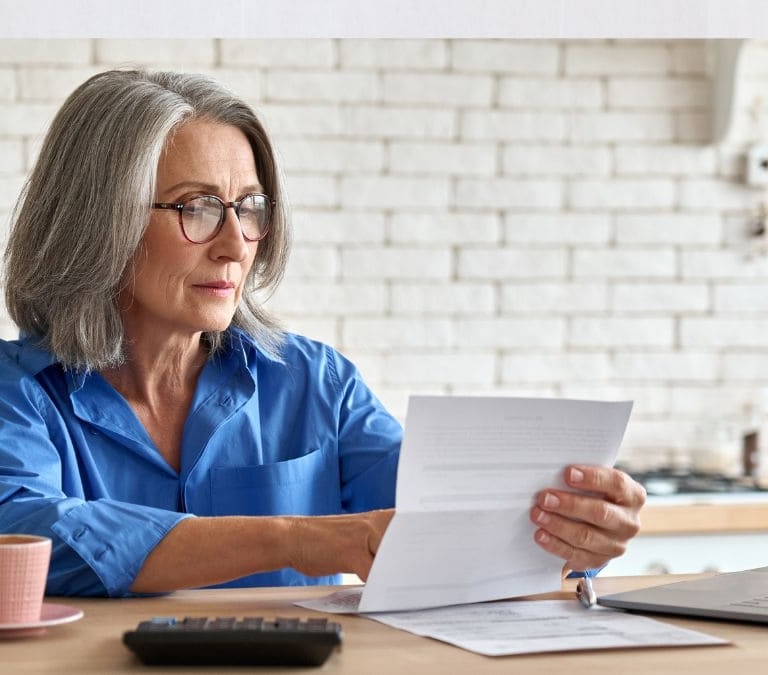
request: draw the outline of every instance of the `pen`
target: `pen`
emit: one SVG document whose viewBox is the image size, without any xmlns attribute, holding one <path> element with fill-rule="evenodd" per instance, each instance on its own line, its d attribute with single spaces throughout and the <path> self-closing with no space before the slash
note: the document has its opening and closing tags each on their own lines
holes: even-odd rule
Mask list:
<svg viewBox="0 0 768 675">
<path fill-rule="evenodd" d="M 596 605 L 596 595 L 593 586 L 591 577 L 590 577 L 585 574 L 578 582 L 576 592 L 579 600 L 585 608 L 590 608 Z"/>
</svg>

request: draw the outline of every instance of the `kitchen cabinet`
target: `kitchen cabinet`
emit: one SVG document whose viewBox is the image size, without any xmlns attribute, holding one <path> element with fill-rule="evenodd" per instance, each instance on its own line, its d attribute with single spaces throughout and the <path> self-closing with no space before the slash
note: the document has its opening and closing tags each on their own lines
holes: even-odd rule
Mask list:
<svg viewBox="0 0 768 675">
<path fill-rule="evenodd" d="M 667 573 L 729 572 L 768 565 L 768 492 L 749 492 L 751 493 L 693 494 L 650 497 L 641 515 L 641 533 L 631 541 L 625 554 L 609 564 L 601 574 L 612 575 L 662 574 Z"/>
</svg>

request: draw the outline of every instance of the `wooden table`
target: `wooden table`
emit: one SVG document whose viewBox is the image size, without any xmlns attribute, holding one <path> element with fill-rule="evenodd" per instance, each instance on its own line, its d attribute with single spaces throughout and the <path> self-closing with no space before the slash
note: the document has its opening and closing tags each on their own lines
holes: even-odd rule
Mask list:
<svg viewBox="0 0 768 675">
<path fill-rule="evenodd" d="M 296 607 L 293 601 L 327 593 L 332 589 L 327 588 L 282 588 L 184 591 L 161 597 L 126 599 L 94 599 L 50 598 L 46 601 L 71 605 L 84 609 L 85 617 L 76 622 L 51 628 L 40 637 L 0 640 L 0 674 L 76 674 L 141 673 L 303 672 L 352 673 L 360 675 L 415 673 L 427 675 L 502 673 L 534 673 L 544 675 L 616 675 L 682 673 L 701 675 L 732 673 L 744 675 L 768 672 L 768 626 L 674 618 L 668 617 L 661 620 L 723 637 L 733 642 L 730 646 L 613 650 L 500 657 L 485 657 L 433 640 L 419 637 L 359 616 L 335 616 L 343 624 L 344 644 L 320 669 L 214 668 L 164 668 L 143 666 L 121 643 L 122 632 L 135 627 L 139 621 L 155 616 L 319 616 L 316 612 Z M 605 593 L 689 578 L 667 577 L 617 577 L 596 579 L 596 591 Z M 564 592 L 536 597 L 545 598 L 572 598 L 574 581 L 567 580 Z"/>
</svg>

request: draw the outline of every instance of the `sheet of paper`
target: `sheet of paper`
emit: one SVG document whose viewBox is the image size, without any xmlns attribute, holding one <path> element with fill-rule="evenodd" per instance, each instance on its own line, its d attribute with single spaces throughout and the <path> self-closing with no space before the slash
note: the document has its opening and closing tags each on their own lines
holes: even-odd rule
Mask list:
<svg viewBox="0 0 768 675">
<path fill-rule="evenodd" d="M 378 551 L 358 607 L 359 612 L 398 611 L 499 599 L 559 589 L 562 561 L 544 552 L 533 541 L 534 527 L 527 516 L 536 492 L 546 487 L 565 487 L 561 472 L 570 463 L 613 465 L 632 407 L 631 402 L 605 402 L 557 399 L 494 397 L 439 397 L 419 396 L 410 398 L 397 478 L 396 511 Z"/>
<path fill-rule="evenodd" d="M 730 644 L 725 640 L 641 616 L 598 607 L 586 611 L 577 601 L 502 601 L 406 612 L 373 614 L 369 617 L 390 626 L 449 643 L 470 651 L 489 656 L 496 656 L 542 652 L 645 647 Z"/>
</svg>

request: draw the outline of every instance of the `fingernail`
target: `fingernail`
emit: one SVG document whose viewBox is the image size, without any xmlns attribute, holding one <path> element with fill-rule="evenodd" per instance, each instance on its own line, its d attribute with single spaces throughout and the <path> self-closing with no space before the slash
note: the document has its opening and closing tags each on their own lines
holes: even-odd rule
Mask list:
<svg viewBox="0 0 768 675">
<path fill-rule="evenodd" d="M 547 533 L 543 531 L 539 531 L 536 535 L 536 540 L 540 543 L 544 544 L 548 543 L 550 538 L 548 534 Z"/>
<path fill-rule="evenodd" d="M 559 506 L 560 502 L 559 498 L 555 496 L 555 495 L 551 493 L 546 493 L 544 500 L 544 506 L 548 508 L 555 508 Z"/>
<path fill-rule="evenodd" d="M 576 468 L 571 468 L 570 473 L 570 481 L 575 483 L 582 482 L 584 478 L 584 473 L 580 470 Z"/>
<path fill-rule="evenodd" d="M 541 524 L 545 524 L 549 523 L 551 519 L 550 515 L 543 511 L 539 511 L 539 512 L 536 517 L 536 522 L 537 522 Z"/>
</svg>

